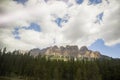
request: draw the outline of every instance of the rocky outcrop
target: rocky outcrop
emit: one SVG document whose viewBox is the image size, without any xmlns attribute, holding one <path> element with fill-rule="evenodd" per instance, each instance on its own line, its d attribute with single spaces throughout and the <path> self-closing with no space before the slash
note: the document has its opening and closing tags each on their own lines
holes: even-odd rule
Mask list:
<svg viewBox="0 0 120 80">
<path fill-rule="evenodd" d="M 40 49 L 37 48 L 35 49 L 30 50 L 30 54 L 35 56 L 39 54 L 42 55 L 46 55 L 51 56 L 49 55 L 60 56 L 64 56 L 75 57 L 90 58 L 102 58 L 103 55 L 100 54 L 100 52 L 96 51 L 89 50 L 86 46 L 82 46 L 79 50 L 78 46 L 74 45 L 74 46 L 67 45 L 66 47 L 62 46 L 59 47 L 57 46 L 48 47 L 40 50 Z"/>
<path fill-rule="evenodd" d="M 89 51 L 87 51 L 83 54 L 82 55 L 83 57 L 90 58 L 101 58 L 102 56 L 100 53 L 100 52 L 88 50 Z"/>
<path fill-rule="evenodd" d="M 31 49 L 30 52 L 31 55 L 35 56 L 40 55 L 38 54 L 42 51 L 38 48 L 33 48 L 35 49 Z"/>
</svg>

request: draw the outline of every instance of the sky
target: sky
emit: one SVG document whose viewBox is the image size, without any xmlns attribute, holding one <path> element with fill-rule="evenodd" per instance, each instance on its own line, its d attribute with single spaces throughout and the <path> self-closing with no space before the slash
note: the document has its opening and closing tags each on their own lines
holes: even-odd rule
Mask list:
<svg viewBox="0 0 120 80">
<path fill-rule="evenodd" d="M 7 47 L 8 50 L 12 51 L 16 49 L 27 50 L 29 50 L 35 48 L 40 48 L 40 49 L 51 46 L 55 45 L 59 46 L 74 45 L 78 45 L 79 47 L 83 46 L 87 46 L 90 49 L 96 51 L 100 51 L 101 53 L 102 54 L 107 55 L 113 57 L 120 58 L 120 6 L 120 0 L 0 0 L 0 48 Z"/>
</svg>

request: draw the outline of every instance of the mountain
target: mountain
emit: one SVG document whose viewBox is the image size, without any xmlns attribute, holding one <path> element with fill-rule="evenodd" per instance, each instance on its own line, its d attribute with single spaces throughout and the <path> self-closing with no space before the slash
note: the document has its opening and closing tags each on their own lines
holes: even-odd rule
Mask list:
<svg viewBox="0 0 120 80">
<path fill-rule="evenodd" d="M 58 47 L 59 46 L 53 46 L 45 48 L 40 50 L 41 49 L 37 48 L 30 50 L 30 54 L 34 56 L 36 56 L 40 54 L 40 55 L 55 56 L 59 56 L 62 57 L 60 56 L 69 57 L 86 58 L 103 58 L 108 57 L 103 55 L 100 53 L 101 52 L 89 50 L 86 46 L 82 46 L 79 50 L 78 46 L 74 45 L 74 46 L 67 45 L 66 47 L 62 46 Z"/>
</svg>

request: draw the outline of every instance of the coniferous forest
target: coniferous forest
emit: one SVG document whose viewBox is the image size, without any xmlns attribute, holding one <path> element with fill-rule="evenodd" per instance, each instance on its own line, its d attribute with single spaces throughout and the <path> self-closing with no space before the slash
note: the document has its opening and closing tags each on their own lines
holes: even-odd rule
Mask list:
<svg viewBox="0 0 120 80">
<path fill-rule="evenodd" d="M 67 61 L 59 60 L 51 60 L 47 59 L 44 57 L 40 55 L 35 57 L 30 55 L 29 53 L 24 54 L 20 53 L 17 51 L 10 52 L 6 52 L 6 48 L 0 50 L 0 76 L 5 77 L 17 77 L 22 79 L 23 80 L 120 80 L 120 59 L 112 59 L 114 58 L 108 59 L 100 59 L 84 60 L 79 60 L 75 61 L 72 59 Z"/>
</svg>

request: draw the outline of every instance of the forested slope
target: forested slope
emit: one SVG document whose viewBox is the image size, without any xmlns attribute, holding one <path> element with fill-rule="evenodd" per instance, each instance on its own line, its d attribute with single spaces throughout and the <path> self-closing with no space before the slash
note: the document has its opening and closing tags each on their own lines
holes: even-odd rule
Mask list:
<svg viewBox="0 0 120 80">
<path fill-rule="evenodd" d="M 120 80 L 120 59 L 98 59 L 86 60 L 86 59 L 74 61 L 74 59 L 68 60 L 69 61 L 55 60 L 51 60 L 47 59 L 43 56 L 37 55 L 39 56 L 34 57 L 29 55 L 29 53 L 22 54 L 17 51 L 10 52 L 6 52 L 6 48 L 3 49 L 5 50 L 0 50 L 0 76 L 7 76 L 12 77 L 17 76 L 15 77 L 20 77 L 26 80 Z"/>
</svg>

